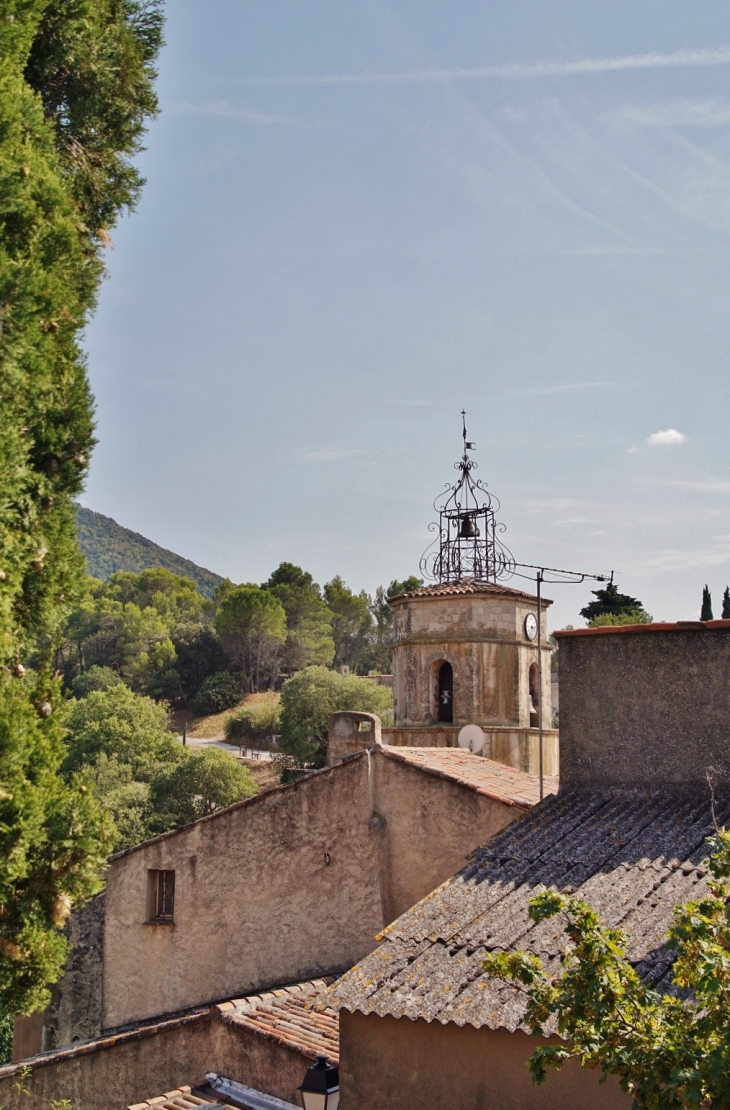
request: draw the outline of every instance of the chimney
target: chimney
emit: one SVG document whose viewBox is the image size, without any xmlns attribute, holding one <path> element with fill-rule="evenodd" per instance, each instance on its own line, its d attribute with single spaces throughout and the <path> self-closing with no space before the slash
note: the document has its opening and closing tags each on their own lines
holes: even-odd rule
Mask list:
<svg viewBox="0 0 730 1110">
<path fill-rule="evenodd" d="M 560 711 L 560 791 L 594 789 L 707 786 L 707 774 L 712 772 L 717 782 L 730 783 L 730 619 L 704 622 L 657 623 L 556 632 L 559 643 Z"/>
<path fill-rule="evenodd" d="M 377 715 L 363 712 L 339 711 L 330 714 L 327 755 L 327 767 L 340 761 L 348 756 L 381 743 L 381 720 Z"/>
</svg>

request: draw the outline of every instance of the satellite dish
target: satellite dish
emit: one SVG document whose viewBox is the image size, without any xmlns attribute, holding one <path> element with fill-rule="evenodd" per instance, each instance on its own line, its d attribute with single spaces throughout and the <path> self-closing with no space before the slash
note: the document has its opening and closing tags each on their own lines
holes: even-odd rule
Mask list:
<svg viewBox="0 0 730 1110">
<path fill-rule="evenodd" d="M 485 745 L 486 739 L 485 734 L 481 727 L 475 724 L 470 724 L 461 728 L 458 737 L 458 745 L 463 748 L 467 749 L 474 753 L 478 753 L 482 751 Z"/>
</svg>

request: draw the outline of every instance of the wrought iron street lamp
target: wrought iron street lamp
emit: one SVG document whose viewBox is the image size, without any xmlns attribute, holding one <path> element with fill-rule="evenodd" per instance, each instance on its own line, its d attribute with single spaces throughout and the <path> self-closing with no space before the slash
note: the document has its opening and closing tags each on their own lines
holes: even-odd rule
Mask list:
<svg viewBox="0 0 730 1110">
<path fill-rule="evenodd" d="M 329 1063 L 328 1055 L 318 1055 L 316 1064 L 309 1066 L 300 1089 L 305 1110 L 338 1110 L 340 1092 L 338 1067 Z"/>
</svg>

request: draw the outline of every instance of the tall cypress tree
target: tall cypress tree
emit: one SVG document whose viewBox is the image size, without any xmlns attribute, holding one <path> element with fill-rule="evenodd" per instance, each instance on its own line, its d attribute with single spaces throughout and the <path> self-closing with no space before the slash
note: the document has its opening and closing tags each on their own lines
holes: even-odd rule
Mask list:
<svg viewBox="0 0 730 1110">
<path fill-rule="evenodd" d="M 722 614 L 722 619 L 730 619 L 730 588 L 726 585 L 723 597 Z"/>
<path fill-rule="evenodd" d="M 6 0 L 0 20 L 0 451 L 0 998 L 5 1012 L 27 1012 L 45 1005 L 48 985 L 61 975 L 67 945 L 60 930 L 73 904 L 95 892 L 105 851 L 104 819 L 85 788 L 65 785 L 57 773 L 65 751 L 55 711 L 61 693 L 49 667 L 53 646 L 81 588 L 85 565 L 76 544 L 72 500 L 81 490 L 93 443 L 93 406 L 79 337 L 95 304 L 109 231 L 122 208 L 133 204 L 142 181 L 128 159 L 138 148 L 145 118 L 155 110 L 152 62 L 161 42 L 161 22 L 158 4 L 119 0 Z M 40 661 L 32 682 L 26 674 L 23 660 L 32 650 Z"/>
<path fill-rule="evenodd" d="M 708 585 L 706 584 L 703 589 L 702 601 L 700 619 L 702 621 L 708 621 L 713 620 L 713 616 L 711 594 Z"/>
</svg>

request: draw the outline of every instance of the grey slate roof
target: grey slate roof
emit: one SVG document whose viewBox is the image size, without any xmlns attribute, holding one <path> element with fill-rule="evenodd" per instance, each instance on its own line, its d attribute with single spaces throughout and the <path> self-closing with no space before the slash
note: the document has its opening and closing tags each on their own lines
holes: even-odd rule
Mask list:
<svg viewBox="0 0 730 1110">
<path fill-rule="evenodd" d="M 706 838 L 713 830 L 708 792 L 701 796 L 670 793 L 566 794 L 548 798 L 477 851 L 469 865 L 385 929 L 381 945 L 324 993 L 321 1004 L 336 1009 L 510 1030 L 523 1028 L 524 990 L 486 976 L 481 965 L 487 951 L 524 948 L 537 952 L 556 972 L 566 938 L 560 916 L 536 925 L 528 918 L 528 903 L 541 885 L 572 893 L 595 906 L 605 924 L 622 927 L 630 937 L 629 957 L 644 978 L 659 990 L 671 989 L 671 958 L 663 947 L 675 904 L 702 896 L 706 880 Z M 730 821 L 730 803 L 715 807 L 718 824 Z"/>
</svg>

